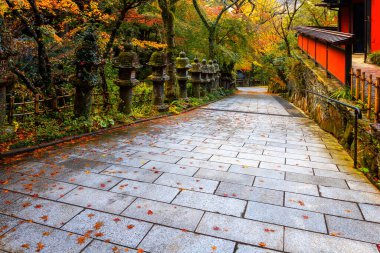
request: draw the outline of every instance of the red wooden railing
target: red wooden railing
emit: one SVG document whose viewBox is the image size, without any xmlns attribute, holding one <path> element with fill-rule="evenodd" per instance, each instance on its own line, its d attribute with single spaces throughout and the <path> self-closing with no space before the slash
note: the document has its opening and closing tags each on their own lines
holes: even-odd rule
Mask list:
<svg viewBox="0 0 380 253">
<path fill-rule="evenodd" d="M 350 84 L 350 71 L 352 64 L 352 48 L 351 44 L 352 40 L 352 34 L 342 33 L 330 30 L 311 27 L 297 27 L 298 35 L 298 45 L 301 50 L 308 55 L 308 57 L 314 60 L 316 64 L 325 69 L 328 76 L 332 75 L 342 83 L 345 84 Z"/>
</svg>

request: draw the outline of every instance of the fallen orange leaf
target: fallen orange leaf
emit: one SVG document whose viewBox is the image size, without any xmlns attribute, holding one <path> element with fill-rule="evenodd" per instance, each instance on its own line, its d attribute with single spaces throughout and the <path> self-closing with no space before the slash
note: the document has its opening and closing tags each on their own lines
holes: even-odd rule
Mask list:
<svg viewBox="0 0 380 253">
<path fill-rule="evenodd" d="M 93 234 L 97 237 L 101 237 L 105 235 L 104 234 L 100 232 Z"/>
<path fill-rule="evenodd" d="M 145 251 L 143 249 L 139 248 L 137 251 L 137 253 L 143 253 Z"/>
<path fill-rule="evenodd" d="M 40 241 L 39 243 L 38 241 L 37 246 L 36 252 L 39 252 L 45 247 L 44 244 L 43 245 Z"/>
<path fill-rule="evenodd" d="M 99 230 L 104 224 L 105 223 L 99 221 L 95 223 L 94 228 L 97 230 Z"/>
<path fill-rule="evenodd" d="M 133 229 L 135 226 L 131 224 L 126 227 L 129 229 Z"/>
<path fill-rule="evenodd" d="M 214 252 L 217 248 L 216 246 L 212 246 L 211 248 Z"/>
<path fill-rule="evenodd" d="M 39 218 L 46 222 L 48 220 L 48 216 L 46 215 L 42 216 Z"/>
<path fill-rule="evenodd" d="M 266 245 L 266 243 L 262 242 L 261 241 L 258 245 L 261 247 L 265 247 Z"/>
<path fill-rule="evenodd" d="M 148 215 L 152 215 L 153 213 L 153 211 L 152 210 L 148 210 L 147 213 Z"/>
<path fill-rule="evenodd" d="M 31 248 L 30 247 L 30 244 L 22 244 L 21 247 L 27 249 Z"/>
</svg>

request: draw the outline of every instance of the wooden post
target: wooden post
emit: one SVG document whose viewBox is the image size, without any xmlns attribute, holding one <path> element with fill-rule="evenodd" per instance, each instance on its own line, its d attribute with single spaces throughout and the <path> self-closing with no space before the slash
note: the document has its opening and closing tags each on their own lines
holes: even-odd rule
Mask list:
<svg viewBox="0 0 380 253">
<path fill-rule="evenodd" d="M 368 101 L 367 105 L 368 109 L 367 113 L 367 117 L 370 121 L 371 115 L 371 101 L 373 80 L 372 79 L 372 73 L 371 75 L 370 73 L 369 78 L 367 82 L 368 84 L 368 88 L 367 101 Z"/>
<path fill-rule="evenodd" d="M 38 114 L 39 112 L 39 94 L 35 94 L 35 114 Z"/>
<path fill-rule="evenodd" d="M 14 106 L 14 96 L 11 96 L 10 99 L 9 109 L 8 120 L 9 125 L 12 125 L 13 124 Z"/>
<path fill-rule="evenodd" d="M 351 97 L 353 98 L 354 96 L 354 74 L 355 76 L 354 70 L 355 69 L 351 68 L 350 77 L 351 77 L 350 88 Z"/>
<path fill-rule="evenodd" d="M 365 101 L 365 89 L 366 77 L 366 73 L 364 72 L 362 72 L 361 83 L 361 99 L 364 104 Z"/>
<path fill-rule="evenodd" d="M 379 123 L 380 104 L 380 77 L 377 77 L 377 79 L 375 85 L 375 109 L 374 107 L 375 115 L 375 123 Z"/>
<path fill-rule="evenodd" d="M 21 112 L 22 116 L 21 114 L 21 119 L 24 124 L 25 120 L 25 98 L 23 95 L 22 97 Z"/>
<path fill-rule="evenodd" d="M 357 69 L 356 72 L 356 82 L 355 89 L 356 87 L 355 97 L 357 101 L 359 99 L 359 95 L 360 89 L 359 90 L 360 85 L 361 69 Z"/>
</svg>

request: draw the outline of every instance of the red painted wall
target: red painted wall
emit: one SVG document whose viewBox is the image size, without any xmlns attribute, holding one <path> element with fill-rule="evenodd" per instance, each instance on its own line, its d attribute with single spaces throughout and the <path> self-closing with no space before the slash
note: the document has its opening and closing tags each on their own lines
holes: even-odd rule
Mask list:
<svg viewBox="0 0 380 253">
<path fill-rule="evenodd" d="M 339 31 L 347 33 L 350 33 L 351 31 L 351 26 L 350 22 L 351 18 L 351 14 L 350 7 L 348 6 L 344 6 L 339 9 Z"/>
<path fill-rule="evenodd" d="M 327 46 L 323 43 L 303 36 L 299 33 L 298 40 L 298 44 L 299 48 L 309 55 L 310 57 L 314 59 L 324 68 L 328 67 L 328 71 L 343 83 L 346 83 L 346 65 L 345 54 L 344 50 L 340 50 L 333 47 L 329 47 L 328 52 L 328 64 L 326 61 L 326 50 Z"/>
<path fill-rule="evenodd" d="M 372 0 L 371 13 L 371 50 L 372 52 L 380 50 L 380 0 Z"/>
<path fill-rule="evenodd" d="M 328 71 L 331 73 L 339 80 L 343 83 L 345 83 L 345 69 L 346 65 L 345 58 L 345 52 L 339 49 L 333 47 L 329 47 L 328 52 Z"/>
</svg>

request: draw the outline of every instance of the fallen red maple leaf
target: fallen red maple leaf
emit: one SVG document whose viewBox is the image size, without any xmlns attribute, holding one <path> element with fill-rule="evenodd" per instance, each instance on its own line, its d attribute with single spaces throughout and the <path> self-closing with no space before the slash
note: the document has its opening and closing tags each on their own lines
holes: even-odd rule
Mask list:
<svg viewBox="0 0 380 253">
<path fill-rule="evenodd" d="M 149 215 L 153 215 L 153 211 L 152 210 L 148 210 L 147 213 Z"/>
</svg>

